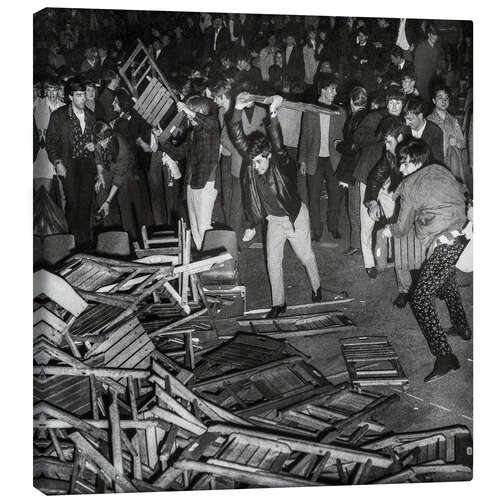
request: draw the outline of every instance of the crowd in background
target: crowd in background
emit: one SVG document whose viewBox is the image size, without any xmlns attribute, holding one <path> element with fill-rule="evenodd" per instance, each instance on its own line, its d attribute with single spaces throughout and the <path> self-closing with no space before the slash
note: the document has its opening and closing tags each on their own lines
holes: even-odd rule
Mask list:
<svg viewBox="0 0 500 500">
<path fill-rule="evenodd" d="M 369 216 L 369 201 L 365 196 L 369 174 L 383 154 L 386 139 L 377 127 L 388 116 L 401 116 L 405 133 L 420 138 L 424 125 L 431 134 L 436 161 L 444 163 L 471 192 L 471 149 L 468 145 L 469 132 L 457 118 L 459 98 L 472 83 L 472 23 L 461 21 L 272 15 L 57 9 L 46 9 L 34 15 L 34 166 L 35 187 L 44 185 L 64 211 L 79 245 L 91 246 L 95 227 L 119 225 L 137 240 L 141 226 L 171 224 L 185 214 L 193 227 L 200 224 L 200 238 L 211 225 L 213 205 L 218 203 L 221 221 L 248 242 L 256 232 L 247 215 L 240 179 L 242 161 L 226 125 L 239 92 L 269 95 L 278 94 L 288 100 L 315 104 L 340 111 L 330 125 L 329 147 L 324 140 L 325 122 L 315 124 L 311 114 L 303 113 L 300 138 L 285 145 L 297 164 L 297 183 L 302 200 L 309 205 L 313 240 L 323 237 L 319 200 L 328 195 L 327 225 L 334 238 L 340 238 L 338 219 L 345 201 L 351 228 L 347 254 L 362 250 L 367 272 L 374 274 Z M 186 121 L 186 132 L 159 146 L 158 135 L 133 109 L 134 101 L 118 72 L 140 38 L 184 107 L 187 116 L 193 110 L 204 125 L 194 135 Z M 257 105 L 244 109 L 243 126 L 246 135 L 264 130 L 265 108 Z M 217 163 L 201 176 L 193 155 L 200 154 L 199 141 L 210 141 L 209 155 Z M 214 189 L 201 200 L 190 201 L 190 188 L 196 194 L 208 184 Z M 197 220 L 192 213 L 202 210 L 204 218 Z"/>
</svg>

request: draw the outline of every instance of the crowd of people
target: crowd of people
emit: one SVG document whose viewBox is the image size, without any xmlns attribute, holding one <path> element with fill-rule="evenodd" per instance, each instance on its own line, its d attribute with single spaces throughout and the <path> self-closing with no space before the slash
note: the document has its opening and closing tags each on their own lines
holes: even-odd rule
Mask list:
<svg viewBox="0 0 500 500">
<path fill-rule="evenodd" d="M 91 247 L 96 229 L 102 226 L 119 226 L 137 241 L 142 226 L 173 224 L 180 217 L 188 218 L 195 248 L 201 250 L 205 232 L 213 227 L 216 203 L 220 208 L 219 222 L 235 231 L 240 242 L 253 240 L 258 227 L 267 225 L 266 254 L 272 293 L 271 318 L 286 311 L 283 277 L 283 249 L 287 239 L 307 271 L 313 301 L 321 301 L 321 284 L 312 243 L 325 237 L 320 202 L 327 197 L 326 227 L 334 239 L 342 239 L 339 222 L 344 208 L 348 214 L 347 257 L 361 251 L 368 279 L 378 277 L 374 251 L 374 229 L 385 227 L 382 234 L 394 240 L 394 259 L 398 292 L 393 305 L 402 308 L 409 302 L 437 362 L 427 381 L 459 368 L 433 306 L 436 294 L 446 301 L 454 327 L 452 333 L 471 338 L 455 280 L 454 268 L 466 243 L 462 232 L 471 198 L 472 180 L 468 133 L 450 110 L 457 106 L 457 97 L 472 80 L 472 23 L 452 21 L 226 14 L 46 9 L 35 16 L 34 89 L 34 188 L 44 186 L 64 212 L 79 247 Z M 135 111 L 132 91 L 120 80 L 119 70 L 133 49 L 140 37 L 178 100 L 177 109 L 185 120 L 178 133 L 164 141 L 161 126 L 152 127 Z M 284 101 L 315 104 L 300 113 L 283 115 Z"/>
</svg>

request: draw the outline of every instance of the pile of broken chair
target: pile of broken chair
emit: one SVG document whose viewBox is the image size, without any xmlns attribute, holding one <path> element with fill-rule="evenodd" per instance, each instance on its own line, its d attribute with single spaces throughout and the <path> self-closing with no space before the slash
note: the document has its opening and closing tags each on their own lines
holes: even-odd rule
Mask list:
<svg viewBox="0 0 500 500">
<path fill-rule="evenodd" d="M 199 273 L 229 258 L 223 253 L 193 262 L 129 262 L 83 254 L 68 257 L 53 273 L 42 269 L 34 275 L 34 486 L 48 494 L 149 491 L 301 486 L 451 480 L 471 479 L 472 448 L 469 430 L 460 426 L 396 435 L 375 419 L 376 413 L 395 403 L 400 396 L 353 389 L 348 383 L 332 384 L 283 338 L 243 332 L 224 342 L 218 339 L 208 304 L 197 279 Z M 163 349 L 166 339 L 176 339 L 183 348 L 177 352 Z M 213 339 L 215 330 L 215 340 L 196 350 L 192 335 Z M 145 311 L 157 313 L 155 321 Z"/>
</svg>

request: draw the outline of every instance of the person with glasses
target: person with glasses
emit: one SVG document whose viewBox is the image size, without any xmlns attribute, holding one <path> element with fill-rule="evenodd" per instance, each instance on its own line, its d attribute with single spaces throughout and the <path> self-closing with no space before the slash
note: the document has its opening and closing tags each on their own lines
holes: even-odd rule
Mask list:
<svg viewBox="0 0 500 500">
<path fill-rule="evenodd" d="M 267 317 L 274 318 L 286 311 L 283 271 L 283 254 L 285 243 L 289 241 L 297 257 L 306 269 L 312 290 L 312 302 L 321 302 L 321 292 L 320 279 L 315 256 L 312 247 L 308 208 L 301 200 L 297 192 L 296 175 L 297 167 L 289 156 L 282 142 L 280 128 L 277 116 L 277 110 L 283 100 L 281 96 L 272 96 L 269 100 L 269 109 L 270 115 L 266 120 L 267 138 L 263 133 L 255 132 L 246 137 L 242 124 L 242 110 L 251 104 L 248 93 L 242 92 L 236 97 L 235 108 L 230 124 L 230 131 L 235 146 L 243 157 L 242 172 L 242 188 L 245 208 L 248 217 L 255 227 L 263 219 L 267 219 L 267 262 L 272 294 L 272 308 Z"/>
<path fill-rule="evenodd" d="M 471 335 L 456 280 L 456 264 L 467 243 L 467 239 L 461 234 L 467 220 L 465 198 L 459 183 L 446 167 L 433 162 L 431 150 L 428 144 L 422 139 L 410 139 L 399 148 L 400 169 L 403 179 L 396 192 L 400 199 L 400 209 L 397 221 L 384 228 L 384 236 L 402 237 L 409 233 L 414 225 L 417 238 L 422 242 L 426 255 L 413 292 L 409 300 L 412 310 L 432 353 L 435 357 L 434 366 L 431 372 L 424 378 L 425 383 L 433 381 L 461 367 L 447 339 L 447 335 L 457 335 L 468 341 Z M 444 299 L 453 327 L 445 332 L 438 315 L 435 304 L 437 294 Z"/>
</svg>

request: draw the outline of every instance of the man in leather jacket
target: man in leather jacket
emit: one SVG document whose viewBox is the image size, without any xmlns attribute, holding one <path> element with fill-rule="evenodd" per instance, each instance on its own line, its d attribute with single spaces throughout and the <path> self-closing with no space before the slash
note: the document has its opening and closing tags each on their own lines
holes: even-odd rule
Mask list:
<svg viewBox="0 0 500 500">
<path fill-rule="evenodd" d="M 277 116 L 277 110 L 283 99 L 279 96 L 270 97 L 270 115 L 265 121 L 268 137 L 257 131 L 245 137 L 242 126 L 241 115 L 243 108 L 252 104 L 248 94 L 244 92 L 237 95 L 234 112 L 230 125 L 230 132 L 233 143 L 243 157 L 243 161 L 241 173 L 244 204 L 248 218 L 255 226 L 263 219 L 267 219 L 267 263 L 272 293 L 272 308 L 268 317 L 276 317 L 286 310 L 282 262 L 284 246 L 288 240 L 301 263 L 305 266 L 311 286 L 313 303 L 321 301 L 320 280 L 315 255 L 312 249 L 308 208 L 302 202 L 297 192 L 296 177 L 296 164 L 288 155 L 282 141 L 281 132 Z"/>
</svg>

